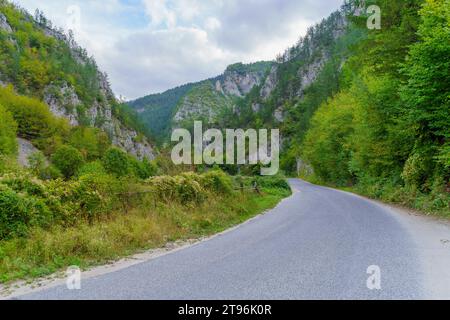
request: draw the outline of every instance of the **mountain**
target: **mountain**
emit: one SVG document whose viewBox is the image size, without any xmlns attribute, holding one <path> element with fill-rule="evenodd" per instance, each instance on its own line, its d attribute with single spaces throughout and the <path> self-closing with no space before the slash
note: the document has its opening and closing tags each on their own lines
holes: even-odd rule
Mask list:
<svg viewBox="0 0 450 320">
<path fill-rule="evenodd" d="M 87 54 L 86 50 L 77 45 L 71 33 L 67 35 L 61 30 L 54 28 L 51 23 L 41 12 L 37 11 L 34 17 L 24 10 L 5 0 L 0 0 L 0 86 L 4 88 L 3 95 L 7 95 L 5 87 L 9 87 L 18 95 L 32 98 L 44 103 L 55 117 L 66 119 L 71 126 L 95 127 L 106 133 L 112 143 L 140 159 L 147 158 L 151 159 L 155 156 L 152 145 L 144 135 L 139 124 L 129 108 L 119 103 L 113 94 L 106 74 L 100 71 L 94 59 Z M 26 136 L 27 132 L 19 132 L 19 135 Z"/>
<path fill-rule="evenodd" d="M 222 76 L 190 86 L 171 103 L 166 115 L 165 128 L 192 127 L 193 120 L 203 120 L 206 125 L 218 128 L 280 128 L 282 137 L 281 166 L 286 173 L 298 174 L 317 182 L 341 186 L 354 186 L 359 192 L 372 196 L 397 201 L 430 211 L 448 210 L 450 183 L 450 136 L 449 79 L 450 44 L 448 31 L 449 11 L 448 0 L 374 0 L 368 1 L 346 0 L 340 9 L 319 23 L 309 28 L 305 36 L 270 63 L 230 66 Z M 378 6 L 382 13 L 379 29 L 373 22 L 379 18 L 371 5 Z"/>
<path fill-rule="evenodd" d="M 305 36 L 275 60 L 270 62 L 259 62 L 247 65 L 240 63 L 229 66 L 221 76 L 200 82 L 179 87 L 158 95 L 152 95 L 132 101 L 128 104 L 141 115 L 152 132 L 162 141 L 168 141 L 170 129 L 181 126 L 190 128 L 194 120 L 202 120 L 210 125 L 221 128 L 228 127 L 257 127 L 262 124 L 280 127 L 286 132 L 291 120 L 289 106 L 308 98 L 321 79 L 325 79 L 327 83 L 320 86 L 327 92 L 322 92 L 314 105 L 305 107 L 305 116 L 301 117 L 306 124 L 318 105 L 335 91 L 340 68 L 348 55 L 349 47 L 363 36 L 362 33 L 349 32 L 347 28 L 348 22 L 346 17 L 349 10 L 354 10 L 348 5 L 335 12 L 318 24 L 310 28 Z M 289 138 L 289 134 L 285 134 L 285 142 Z"/>
<path fill-rule="evenodd" d="M 273 62 L 255 62 L 257 63 L 247 64 L 237 63 L 228 67 L 222 75 L 209 79 L 195 83 L 188 84 L 172 89 L 160 94 L 155 94 L 144 97 L 128 103 L 132 108 L 138 112 L 154 136 L 155 136 L 161 141 L 167 141 L 170 133 L 170 129 L 191 122 L 195 119 L 205 119 L 212 123 L 216 122 L 220 119 L 224 112 L 230 112 L 237 100 L 245 96 L 256 86 L 260 85 L 267 75 L 274 64 Z"/>
</svg>

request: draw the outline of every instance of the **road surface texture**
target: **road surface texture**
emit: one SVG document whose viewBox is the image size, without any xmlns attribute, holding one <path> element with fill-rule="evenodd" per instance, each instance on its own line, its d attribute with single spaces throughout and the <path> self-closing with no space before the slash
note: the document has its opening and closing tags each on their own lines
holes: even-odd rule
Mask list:
<svg viewBox="0 0 450 320">
<path fill-rule="evenodd" d="M 253 299 L 431 299 L 450 298 L 450 228 L 448 223 L 393 209 L 355 195 L 323 187 L 316 186 L 299 180 L 290 180 L 294 194 L 267 213 L 231 231 L 184 249 L 117 271 L 81 280 L 81 290 L 69 290 L 63 285 L 17 297 L 21 299 Z M 367 272 L 369 266 L 379 266 L 381 290 L 368 290 L 367 281 L 370 276 Z"/>
</svg>

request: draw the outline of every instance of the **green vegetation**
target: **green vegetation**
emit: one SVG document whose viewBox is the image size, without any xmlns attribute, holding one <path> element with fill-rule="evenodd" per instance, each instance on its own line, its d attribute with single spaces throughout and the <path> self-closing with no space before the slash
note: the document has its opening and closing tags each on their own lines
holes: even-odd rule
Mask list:
<svg viewBox="0 0 450 320">
<path fill-rule="evenodd" d="M 340 79 L 341 87 L 338 93 L 321 105 L 311 122 L 311 128 L 301 146 L 301 156 L 313 166 L 316 181 L 337 186 L 351 186 L 358 192 L 385 200 L 397 202 L 432 213 L 439 213 L 450 216 L 450 196 L 448 192 L 450 172 L 449 168 L 450 98 L 449 94 L 450 82 L 450 34 L 448 30 L 450 23 L 450 2 L 446 0 L 429 0 L 425 1 L 376 1 L 383 11 L 383 29 L 369 33 L 367 39 L 356 46 L 354 55 L 345 63 Z M 355 20 L 352 29 L 364 28 L 365 21 L 364 17 Z"/>
<path fill-rule="evenodd" d="M 60 180 L 42 181 L 28 174 L 23 173 L 2 175 L 0 182 L 0 283 L 18 279 L 43 276 L 74 264 L 86 267 L 103 263 L 146 249 L 159 247 L 170 241 L 193 239 L 222 231 L 276 205 L 283 198 L 290 194 L 289 185 L 267 181 L 267 186 L 261 185 L 261 195 L 248 189 L 235 190 L 239 185 L 221 171 L 211 171 L 205 174 L 185 173 L 178 176 L 160 176 L 146 180 L 120 179 L 105 173 L 87 173 L 74 180 L 66 181 Z M 244 179 L 248 187 L 252 179 Z"/>
<path fill-rule="evenodd" d="M 167 91 L 163 93 L 155 94 L 144 97 L 128 103 L 133 109 L 138 111 L 142 121 L 149 130 L 151 135 L 156 138 L 158 143 L 162 144 L 170 139 L 170 130 L 172 127 L 172 120 L 182 102 L 190 103 L 201 104 L 203 108 L 203 114 L 209 114 L 208 111 L 213 110 L 216 114 L 219 109 L 219 116 L 215 117 L 220 120 L 226 118 L 230 122 L 230 110 L 234 102 L 230 97 L 226 97 L 215 90 L 215 83 L 223 79 L 223 75 L 214 78 L 194 83 L 190 83 Z M 255 63 L 247 64 L 238 63 L 228 66 L 225 73 L 231 72 L 243 75 L 251 72 L 258 73 L 263 77 L 275 63 L 273 62 L 260 61 Z M 186 127 L 191 127 L 192 119 L 188 119 L 182 124 Z M 219 125 L 223 126 L 226 122 L 222 120 Z"/>
<path fill-rule="evenodd" d="M 155 94 L 144 97 L 128 103 L 134 110 L 139 110 L 139 116 L 140 116 L 153 137 L 160 143 L 164 141 L 169 135 L 172 117 L 175 109 L 181 100 L 196 84 L 188 84 L 169 90 L 163 93 Z"/>
<path fill-rule="evenodd" d="M 288 188 L 274 186 L 261 194 L 249 190 L 236 191 L 233 179 L 221 171 L 210 171 L 203 174 L 186 173 L 186 168 L 175 168 L 162 156 L 155 161 L 139 160 L 112 145 L 114 127 L 107 130 L 103 127 L 105 115 L 99 112 L 95 120 L 89 117 L 90 106 L 111 107 L 113 124 L 127 127 L 138 132 L 135 142 L 143 139 L 146 132 L 135 111 L 128 106 L 118 103 L 109 89 L 106 75 L 99 72 L 94 60 L 88 57 L 86 51 L 76 45 L 71 34 L 67 36 L 52 27 L 50 22 L 38 10 L 34 18 L 8 1 L 0 0 L 0 11 L 11 27 L 0 30 L 0 171 L 0 282 L 46 275 L 74 264 L 84 267 L 101 263 L 145 249 L 159 247 L 170 241 L 195 238 L 221 231 L 271 207 L 291 192 Z M 22 168 L 17 162 L 17 136 L 29 140 L 39 151 L 28 156 L 29 168 Z M 45 102 L 49 95 L 69 113 L 77 116 L 78 126 L 70 126 L 68 120 L 54 116 Z"/>
<path fill-rule="evenodd" d="M 80 151 L 73 147 L 69 146 L 61 146 L 56 150 L 51 159 L 56 168 L 64 175 L 64 177 L 68 179 L 75 175 L 75 174 L 84 163 L 84 159 Z"/>
<path fill-rule="evenodd" d="M 175 113 L 180 112 L 182 113 L 182 121 L 175 121 L 177 126 L 193 130 L 194 121 L 202 121 L 205 127 L 214 128 L 222 128 L 226 126 L 226 115 L 230 113 L 232 110 L 234 99 L 225 95 L 220 92 L 216 91 L 214 85 L 209 81 L 204 81 L 190 91 L 179 104 L 175 110 Z M 190 109 L 194 110 L 192 113 Z"/>
<path fill-rule="evenodd" d="M 0 127 L 0 155 L 8 155 L 15 154 L 17 150 L 17 143 L 16 139 L 17 131 L 17 124 L 14 120 L 10 112 L 8 111 L 0 104 L 0 120 L 1 118 Z"/>
</svg>

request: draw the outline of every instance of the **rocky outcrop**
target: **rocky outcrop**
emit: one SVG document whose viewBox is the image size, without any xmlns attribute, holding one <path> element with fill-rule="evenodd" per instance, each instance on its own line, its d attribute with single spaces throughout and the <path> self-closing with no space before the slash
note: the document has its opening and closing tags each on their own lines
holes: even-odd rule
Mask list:
<svg viewBox="0 0 450 320">
<path fill-rule="evenodd" d="M 29 167 L 29 157 L 33 154 L 40 151 L 35 147 L 34 147 L 32 143 L 27 140 L 21 138 L 17 138 L 18 146 L 18 155 L 17 159 L 19 164 L 25 167 Z"/>
<path fill-rule="evenodd" d="M 129 129 L 125 127 L 117 120 L 113 118 L 112 122 L 114 129 L 114 133 L 112 137 L 112 142 L 114 145 L 119 147 L 141 160 L 145 158 L 152 161 L 155 157 L 155 153 L 153 148 L 146 138 L 139 134 L 134 130 Z"/>
<path fill-rule="evenodd" d="M 224 76 L 222 81 L 218 81 L 216 85 L 216 90 L 222 92 L 226 95 L 234 96 L 238 97 L 242 97 L 246 95 L 256 86 L 260 85 L 264 75 L 260 74 L 262 73 L 255 72 L 240 74 L 236 72 L 225 72 Z"/>
<path fill-rule="evenodd" d="M 50 85 L 45 89 L 44 94 L 44 100 L 48 105 L 52 113 L 57 116 L 67 118 L 69 122 L 73 127 L 79 125 L 77 106 L 81 105 L 81 102 L 77 95 L 72 87 L 69 87 L 66 83 L 61 86 Z"/>
<path fill-rule="evenodd" d="M 11 33 L 13 31 L 7 20 L 6 16 L 4 14 L 0 13 L 0 30 L 6 31 L 7 33 Z"/>
<path fill-rule="evenodd" d="M 301 68 L 298 73 L 298 76 L 301 80 L 301 86 L 299 90 L 298 91 L 297 95 L 300 96 L 303 94 L 303 90 L 304 90 L 310 86 L 311 84 L 315 82 L 324 65 L 328 59 L 326 55 L 325 55 L 321 58 L 316 60 L 311 63 L 306 65 L 305 68 Z"/>
<path fill-rule="evenodd" d="M 232 109 L 232 100 L 220 91 L 217 91 L 217 85 L 215 88 L 212 83 L 207 81 L 195 88 L 186 96 L 182 99 L 177 108 L 173 120 L 173 126 L 178 127 L 182 122 L 194 120 L 201 120 L 206 121 L 209 123 L 213 123 L 218 122 L 220 114 L 222 113 L 224 109 Z"/>
<path fill-rule="evenodd" d="M 278 70 L 277 66 L 273 66 L 268 76 L 265 81 L 263 86 L 261 89 L 260 93 L 261 97 L 265 100 L 270 96 L 272 92 L 275 88 L 277 83 L 277 70 Z"/>
<path fill-rule="evenodd" d="M 273 115 L 276 121 L 281 122 L 283 122 L 285 118 L 284 115 L 284 108 L 282 107 L 280 107 L 276 109 Z"/>
<path fill-rule="evenodd" d="M 252 106 L 252 110 L 253 112 L 258 113 L 261 109 L 261 105 L 258 103 L 253 103 Z"/>
<path fill-rule="evenodd" d="M 238 64 L 229 66 L 222 76 L 216 81 L 215 85 L 216 91 L 220 92 L 227 96 L 239 97 L 243 97 L 249 93 L 253 88 L 262 84 L 266 76 L 267 70 L 266 64 L 260 63 L 250 65 Z M 257 65 L 260 67 L 253 67 Z"/>
<path fill-rule="evenodd" d="M 156 156 L 150 143 L 136 131 L 126 127 L 117 119 L 113 117 L 111 106 L 109 102 L 113 95 L 106 78 L 103 74 L 99 74 L 99 85 L 101 89 L 102 97 L 102 102 L 94 101 L 91 106 L 78 109 L 83 104 L 73 88 L 65 83 L 59 86 L 55 85 L 51 85 L 46 88 L 44 94 L 44 100 L 49 106 L 51 112 L 56 116 L 66 118 L 73 127 L 82 124 L 100 128 L 108 134 L 113 144 L 125 150 L 139 159 L 146 158 L 150 160 Z M 79 114 L 79 110 L 83 110 L 83 114 Z"/>
</svg>

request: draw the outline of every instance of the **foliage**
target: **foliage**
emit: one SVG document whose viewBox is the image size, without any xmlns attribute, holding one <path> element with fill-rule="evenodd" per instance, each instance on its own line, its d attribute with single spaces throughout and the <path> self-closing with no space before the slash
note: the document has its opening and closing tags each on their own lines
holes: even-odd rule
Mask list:
<svg viewBox="0 0 450 320">
<path fill-rule="evenodd" d="M 10 112 L 8 111 L 0 104 L 0 117 L 1 121 L 0 122 L 0 154 L 7 155 L 15 154 L 17 151 L 17 142 L 16 138 L 17 134 L 17 124 L 14 120 Z"/>
<path fill-rule="evenodd" d="M 56 168 L 58 168 L 64 176 L 64 177 L 68 179 L 75 175 L 79 168 L 83 165 L 84 161 L 82 154 L 76 148 L 69 146 L 60 146 L 52 156 L 51 159 Z"/>
<path fill-rule="evenodd" d="M 426 211 L 444 212 L 449 210 L 448 205 L 449 164 L 448 151 L 450 126 L 449 99 L 448 89 L 450 85 L 449 61 L 450 56 L 449 9 L 449 0 L 431 0 L 410 2 L 378 1 L 383 13 L 383 30 L 369 32 L 367 39 L 358 43 L 352 56 L 346 61 L 340 78 L 344 84 L 337 93 L 326 103 L 322 104 L 313 117 L 306 138 L 299 148 L 303 157 L 314 168 L 314 177 L 324 183 L 340 186 L 353 186 L 356 190 L 374 197 L 407 204 Z M 351 28 L 359 28 L 357 24 L 365 22 L 357 19 Z"/>
<path fill-rule="evenodd" d="M 76 127 L 73 128 L 68 141 L 69 144 L 79 150 L 83 155 L 85 159 L 90 160 L 97 159 L 102 157 L 106 150 L 110 145 L 109 139 L 106 133 L 97 128 L 87 127 Z"/>
<path fill-rule="evenodd" d="M 151 134 L 156 138 L 159 143 L 163 142 L 169 135 L 171 123 L 171 118 L 176 107 L 181 100 L 196 84 L 188 84 L 169 90 L 163 93 L 149 95 L 139 99 L 129 102 L 128 105 L 138 112 L 142 120 L 149 129 Z"/>
<path fill-rule="evenodd" d="M 5 87 L 0 87 L 0 102 L 13 116 L 18 126 L 18 135 L 26 139 L 33 140 L 39 146 L 44 145 L 46 140 L 58 136 L 65 136 L 67 133 L 69 128 L 66 120 L 55 118 L 48 109 L 48 106 L 36 99 L 18 95 L 10 85 Z"/>
<path fill-rule="evenodd" d="M 450 176 L 448 165 L 450 161 L 448 149 L 450 138 L 450 34 L 449 30 L 450 20 L 450 0 L 427 0 L 420 12 L 421 22 L 418 33 L 420 40 L 411 47 L 405 66 L 402 70 L 407 78 L 407 82 L 402 91 L 402 97 L 405 103 L 404 107 L 408 123 L 415 129 L 416 141 L 415 149 L 427 149 L 429 158 L 435 157 L 433 165 L 429 166 L 425 174 L 432 175 L 434 170 L 439 170 L 441 175 L 445 175 L 448 180 Z M 408 164 L 419 161 L 418 155 L 414 154 Z M 444 172 L 442 166 L 447 167 Z M 418 166 L 424 167 L 425 163 Z"/>
<path fill-rule="evenodd" d="M 102 160 L 103 165 L 107 172 L 114 175 L 118 177 L 122 177 L 127 176 L 130 172 L 130 167 L 129 158 L 126 152 L 120 149 L 114 147 L 107 150 Z"/>
</svg>

